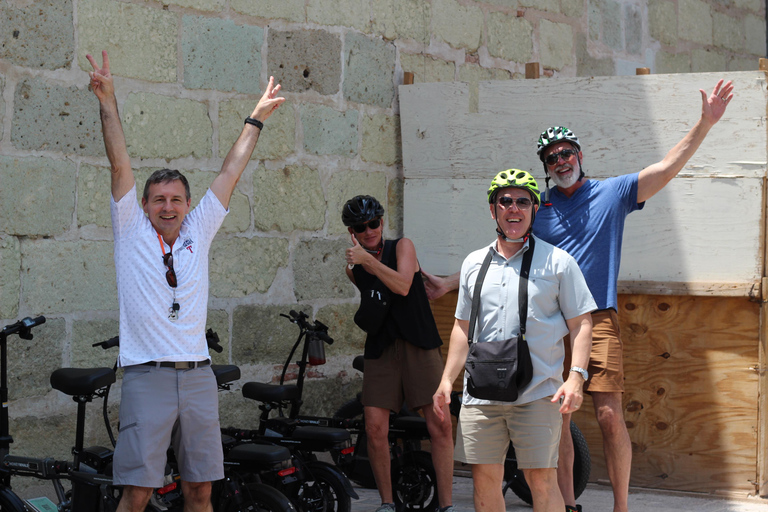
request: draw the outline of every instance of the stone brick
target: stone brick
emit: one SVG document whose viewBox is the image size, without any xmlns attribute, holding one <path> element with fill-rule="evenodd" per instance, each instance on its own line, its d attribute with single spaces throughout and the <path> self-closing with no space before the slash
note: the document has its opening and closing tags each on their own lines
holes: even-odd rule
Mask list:
<svg viewBox="0 0 768 512">
<path fill-rule="evenodd" d="M 14 110 L 11 133 L 11 142 L 19 150 L 52 151 L 70 154 L 95 156 L 104 154 L 98 105 L 90 92 L 73 87 L 63 87 L 46 81 L 42 78 L 27 78 L 17 84 L 14 96 Z"/>
<path fill-rule="evenodd" d="M 74 53 L 73 9 L 71 1 L 53 0 L 42 0 L 29 4 L 21 3 L 17 8 L 10 2 L 3 2 L 0 7 L 0 59 L 4 59 L 16 65 L 36 69 L 56 69 L 68 67 Z"/>
<path fill-rule="evenodd" d="M 627 5 L 624 7 L 625 11 L 624 28 L 625 26 L 625 48 L 628 53 L 637 55 L 642 52 L 643 27 L 642 22 L 642 14 L 639 8 L 634 5 Z"/>
<path fill-rule="evenodd" d="M 400 176 L 390 181 L 388 187 L 387 215 L 389 232 L 395 233 L 395 236 L 402 236 L 403 232 L 403 215 L 404 193 L 404 180 Z"/>
<path fill-rule="evenodd" d="M 509 71 L 502 69 L 492 69 L 484 68 L 476 64 L 466 63 L 459 67 L 459 81 L 469 83 L 470 98 L 469 101 L 469 112 L 474 113 L 478 112 L 478 83 L 481 81 L 496 80 L 507 80 L 511 78 Z"/>
<path fill-rule="evenodd" d="M 421 54 L 416 55 L 401 53 L 399 58 L 401 67 L 404 72 L 410 72 L 414 73 L 414 83 L 424 83 L 453 81 L 455 74 L 455 64 Z"/>
<path fill-rule="evenodd" d="M 69 365 L 73 367 L 85 368 L 106 367 L 113 367 L 119 353 L 118 347 L 105 350 L 100 347 L 93 347 L 93 343 L 98 343 L 119 335 L 119 320 L 115 319 L 85 320 L 74 320 L 72 328 L 72 337 L 70 361 Z"/>
<path fill-rule="evenodd" d="M 14 440 L 11 450 L 12 454 L 33 457 L 54 457 L 60 460 L 72 460 L 71 449 L 75 441 L 76 413 L 76 404 L 71 400 L 67 400 L 67 414 L 59 414 L 42 417 L 38 415 L 26 416 L 21 416 L 11 413 L 10 424 L 10 431 Z M 97 412 L 98 407 L 91 405 L 88 409 L 87 417 L 102 416 Z M 14 491 L 18 491 L 15 483 L 30 479 L 24 478 L 16 478 L 14 484 Z M 49 487 L 51 482 L 46 482 Z"/>
<path fill-rule="evenodd" d="M 484 20 L 483 13 L 479 7 L 473 4 L 465 6 L 460 4 L 455 0 L 433 0 L 432 5 L 432 30 L 434 36 L 456 48 L 464 48 L 473 53 L 480 47 Z M 461 19 L 461 23 L 456 22 Z"/>
<path fill-rule="evenodd" d="M 355 375 L 351 379 L 345 371 L 339 374 L 323 378 L 305 380 L 303 391 L 303 404 L 301 410 L 301 414 L 329 417 L 347 401 L 355 398 L 362 389 L 362 378 Z M 324 371 L 324 367 L 317 367 L 316 371 Z"/>
<path fill-rule="evenodd" d="M 533 8 L 534 9 L 556 13 L 562 12 L 560 10 L 559 0 L 519 0 L 519 5 L 523 7 Z"/>
<path fill-rule="evenodd" d="M 338 34 L 333 34 L 324 30 L 304 30 L 286 31 L 270 30 L 268 41 L 268 72 L 275 77 L 276 82 L 282 84 L 284 90 L 294 93 L 312 90 L 322 95 L 333 95 L 339 91 L 341 72 L 341 40 Z"/>
<path fill-rule="evenodd" d="M 220 228 L 219 232 L 224 233 L 240 233 L 246 231 L 250 228 L 250 203 L 248 197 L 241 192 L 238 188 L 235 188 L 229 203 L 229 212 L 225 218 Z M 182 171 L 189 181 L 191 194 L 191 206 L 195 208 L 205 194 L 219 172 L 201 171 Z"/>
<path fill-rule="evenodd" d="M 210 157 L 212 153 L 212 126 L 206 105 L 194 100 L 175 98 L 148 93 L 133 93 L 128 96 L 123 109 L 123 125 L 129 153 L 132 157 L 172 159 L 189 156 L 200 158 Z"/>
<path fill-rule="evenodd" d="M 745 50 L 750 54 L 762 56 L 766 54 L 766 26 L 765 19 L 753 16 L 747 16 L 744 18 L 745 28 Z"/>
<path fill-rule="evenodd" d="M 353 318 L 359 306 L 359 300 L 352 303 L 336 304 L 327 305 L 319 309 L 315 318 L 329 327 L 328 333 L 334 339 L 334 343 L 326 348 L 326 357 L 333 358 L 347 355 L 353 357 L 363 353 L 366 335 L 354 322 Z"/>
<path fill-rule="evenodd" d="M 182 21 L 181 47 L 184 64 L 184 86 L 191 89 L 210 89 L 255 94 L 260 93 L 261 57 L 261 49 L 263 41 L 263 28 L 255 26 L 239 25 L 230 20 L 192 16 L 183 16 Z"/>
<path fill-rule="evenodd" d="M 555 23 L 542 19 L 539 26 L 540 42 L 540 54 L 542 67 L 558 70 L 573 63 L 573 31 L 571 26 L 567 24 Z"/>
<path fill-rule="evenodd" d="M 363 127 L 361 157 L 364 161 L 382 163 L 388 165 L 393 165 L 401 161 L 400 116 L 389 116 L 382 114 L 376 114 L 372 116 L 364 115 L 363 120 Z"/>
<path fill-rule="evenodd" d="M 658 51 L 656 55 L 654 74 L 681 73 L 685 73 L 690 72 L 691 68 L 689 55 L 684 53 L 679 54 L 675 54 L 662 51 Z"/>
<path fill-rule="evenodd" d="M 678 37 L 677 32 L 677 15 L 674 3 L 664 0 L 650 0 L 648 6 L 648 23 L 650 36 L 663 44 L 672 46 L 676 45 Z"/>
<path fill-rule="evenodd" d="M 357 129 L 358 125 L 358 111 L 351 108 L 342 113 L 328 106 L 313 104 L 303 104 L 300 113 L 304 136 L 304 149 L 310 153 L 319 155 L 326 154 L 332 154 L 350 157 L 357 153 L 358 141 Z"/>
<path fill-rule="evenodd" d="M 18 314 L 19 298 L 21 290 L 20 280 L 21 262 L 20 244 L 17 238 L 13 237 L 0 238 L 0 318 L 15 318 Z"/>
<path fill-rule="evenodd" d="M 307 13 L 307 21 L 317 23 L 322 25 L 339 26 L 353 28 L 365 32 L 370 32 L 371 25 L 370 14 L 370 2 L 367 0 L 309 0 L 306 7 Z"/>
<path fill-rule="evenodd" d="M 373 24 L 373 31 L 379 33 L 387 40 L 403 39 L 416 41 L 427 45 L 430 39 L 429 28 L 430 4 L 419 0 L 377 0 L 372 2 Z"/>
<path fill-rule="evenodd" d="M 259 135 L 259 139 L 255 150 L 252 156 L 251 160 L 275 160 L 285 158 L 295 151 L 295 133 L 296 125 L 293 107 L 289 103 L 285 103 L 274 111 L 265 123 L 264 129 Z M 219 110 L 219 157 L 224 159 L 242 131 L 244 119 L 250 115 L 255 107 L 257 102 L 253 100 L 233 100 L 220 103 Z"/>
<path fill-rule="evenodd" d="M 746 9 L 751 11 L 755 13 L 760 13 L 765 3 L 760 0 L 732 0 L 734 7 L 741 9 Z"/>
<path fill-rule="evenodd" d="M 264 293 L 268 291 L 279 268 L 286 266 L 289 260 L 288 240 L 279 238 L 235 238 L 227 240 L 215 240 L 210 251 L 210 294 L 215 297 L 228 298 L 238 298 L 250 295 L 254 293 Z"/>
<path fill-rule="evenodd" d="M 584 11 L 584 0 L 561 0 L 561 12 L 566 16 L 570 18 L 580 18 Z"/>
<path fill-rule="evenodd" d="M 291 344 L 298 335 L 298 330 L 295 325 L 279 315 L 287 313 L 291 310 L 299 310 L 302 306 L 295 304 L 275 304 L 271 305 L 245 305 L 236 307 L 233 314 L 233 321 L 232 325 L 233 333 L 232 356 L 233 364 L 242 365 L 262 363 L 263 364 L 282 364 L 287 357 Z"/>
<path fill-rule="evenodd" d="M 101 227 L 111 227 L 110 201 L 111 193 L 111 175 L 109 167 L 97 167 L 82 163 L 79 170 L 77 180 L 77 220 L 78 226 L 95 225 Z M 139 184 L 137 179 L 137 192 L 140 197 L 143 184 Z"/>
<path fill-rule="evenodd" d="M 588 28 L 589 40 L 593 41 L 597 41 L 600 39 L 600 35 L 602 23 L 602 17 L 600 0 L 588 0 Z"/>
<path fill-rule="evenodd" d="M 181 7 L 187 7 L 199 10 L 215 12 L 219 12 L 225 6 L 225 0 L 164 0 L 163 5 L 177 5 Z"/>
<path fill-rule="evenodd" d="M 232 9 L 238 12 L 249 15 L 270 19 L 278 18 L 298 22 L 306 21 L 305 10 L 305 0 L 283 0 L 279 2 L 272 0 L 230 0 L 229 4 Z"/>
<path fill-rule="evenodd" d="M 114 75 L 136 78 L 156 82 L 175 82 L 177 78 L 177 15 L 166 10 L 111 0 L 80 0 L 78 4 L 78 47 L 84 50 L 78 56 L 78 63 L 81 69 L 89 71 L 93 68 L 84 56 L 89 52 L 100 62 L 100 49 L 108 50 L 111 70 Z"/>
<path fill-rule="evenodd" d="M 726 56 L 714 50 L 700 49 L 694 49 L 691 53 L 691 71 L 695 73 L 704 72 L 709 72 L 726 71 Z"/>
<path fill-rule="evenodd" d="M 259 167 L 254 173 L 253 215 L 256 229 L 263 231 L 271 231 L 275 230 L 288 233 L 295 230 L 306 231 L 314 231 L 321 230 L 325 224 L 326 206 L 320 176 L 317 171 L 304 166 L 288 166 L 282 169 L 275 170 Z M 296 204 L 300 199 L 300 207 Z"/>
<path fill-rule="evenodd" d="M 614 75 L 615 69 L 615 64 L 611 58 L 596 58 L 591 56 L 588 51 L 586 37 L 582 34 L 576 34 L 576 54 L 577 76 L 610 76 Z"/>
<path fill-rule="evenodd" d="M 499 13 L 489 13 L 487 25 L 487 48 L 490 55 L 515 62 L 523 63 L 530 61 L 532 54 L 532 38 L 533 28 L 530 22 L 521 17 Z"/>
<path fill-rule="evenodd" d="M 349 235 L 340 240 L 314 239 L 299 242 L 294 249 L 293 256 L 294 284 L 294 293 L 299 302 L 317 299 L 348 299 L 355 296 L 356 290 L 345 274 L 345 250 L 350 247 Z"/>
<path fill-rule="evenodd" d="M 729 59 L 727 65 L 728 71 L 754 71 L 758 64 L 755 58 L 751 57 L 746 57 L 734 56 Z"/>
<path fill-rule="evenodd" d="M 734 18 L 718 12 L 713 12 L 713 45 L 737 52 L 743 51 L 745 44 L 745 29 L 743 20 Z"/>
<path fill-rule="evenodd" d="M 678 5 L 678 11 L 680 14 L 678 20 L 678 34 L 681 39 L 707 45 L 713 44 L 713 21 L 710 4 L 699 0 L 679 0 Z"/>
<path fill-rule="evenodd" d="M 229 364 L 230 348 L 229 315 L 225 310 L 215 310 L 209 309 L 207 315 L 206 329 L 210 329 L 219 336 L 219 343 L 223 350 L 221 353 L 209 348 L 209 355 L 211 356 L 212 364 Z"/>
<path fill-rule="evenodd" d="M 45 324 L 33 329 L 34 340 L 24 340 L 15 336 L 8 340 L 8 384 L 10 401 L 22 398 L 47 394 L 50 389 L 50 374 L 55 370 L 63 366 L 62 356 L 64 349 L 66 334 L 65 320 L 58 318 L 48 318 Z M 33 307 L 34 314 L 28 316 L 34 316 L 40 311 Z M 52 274 L 45 276 L 50 280 Z"/>
<path fill-rule="evenodd" d="M 378 39 L 372 39 L 363 35 L 352 33 L 348 33 L 346 37 L 344 55 L 345 69 L 344 73 L 343 90 L 344 98 L 350 101 L 374 105 L 384 108 L 390 108 L 395 94 L 394 77 L 396 50 L 394 44 Z"/>
<path fill-rule="evenodd" d="M 86 241 L 71 242 L 47 240 L 22 241 L 23 303 L 29 308 L 44 314 L 97 310 L 118 310 L 113 251 L 113 243 L 109 241 L 98 242 Z"/>
<path fill-rule="evenodd" d="M 599 3 L 601 10 L 601 24 L 602 42 L 606 45 L 614 50 L 620 51 L 623 50 L 623 40 L 621 26 L 622 9 L 621 4 L 612 0 L 600 0 Z"/>
<path fill-rule="evenodd" d="M 328 206 L 329 216 L 328 233 L 334 235 L 348 235 L 348 231 L 341 221 L 341 213 L 343 205 L 350 199 L 357 195 L 370 195 L 376 197 L 383 205 L 387 203 L 386 195 L 387 191 L 385 174 L 380 172 L 348 171 L 338 171 L 332 176 L 326 199 Z M 385 213 L 385 229 L 387 226 L 387 217 Z"/>
<path fill-rule="evenodd" d="M 221 392 L 218 394 L 219 402 L 219 419 L 221 427 L 255 428 L 257 426 L 259 410 L 257 401 L 248 400 L 243 397 L 239 388 L 226 392 Z M 238 382 L 238 386 L 242 386 L 246 382 L 242 379 Z"/>
<path fill-rule="evenodd" d="M 75 164 L 71 162 L 40 157 L 19 158 L 4 156 L 0 156 L 0 225 L 5 233 L 31 236 L 40 235 L 47 236 L 61 234 L 71 226 L 75 205 Z"/>
</svg>

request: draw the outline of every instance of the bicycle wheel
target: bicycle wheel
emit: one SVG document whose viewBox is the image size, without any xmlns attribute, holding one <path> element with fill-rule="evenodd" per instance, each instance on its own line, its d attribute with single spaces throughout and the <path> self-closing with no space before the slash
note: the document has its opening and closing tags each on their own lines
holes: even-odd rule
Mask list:
<svg viewBox="0 0 768 512">
<path fill-rule="evenodd" d="M 9 488 L 2 488 L 0 491 L 0 511 L 5 512 L 25 512 L 25 507 L 21 499 Z"/>
<path fill-rule="evenodd" d="M 351 512 L 351 498 L 344 489 L 344 484 L 335 473 L 327 468 L 321 463 L 315 463 L 309 462 L 307 466 L 307 481 L 302 484 L 299 493 L 299 507 L 306 512 Z"/>
<path fill-rule="evenodd" d="M 428 512 L 437 511 L 439 507 L 437 489 L 436 476 L 431 456 L 428 452 L 416 451 L 404 457 L 404 463 L 392 467 L 392 484 L 394 501 L 398 510 L 418 512 Z"/>
<path fill-rule="evenodd" d="M 351 464 L 339 464 L 339 461 L 334 458 L 334 462 L 352 481 L 365 488 L 372 489 L 376 489 L 376 483 L 367 453 L 367 439 L 365 433 L 362 432 L 358 435 L 352 434 L 352 443 L 355 448 Z M 359 399 L 355 398 L 344 403 L 334 414 L 333 418 L 348 419 L 357 419 L 362 418 L 364 409 L 363 405 Z"/>
<path fill-rule="evenodd" d="M 283 494 L 279 491 L 267 485 L 259 483 L 250 483 L 245 486 L 245 496 L 242 504 L 237 504 L 231 499 L 224 505 L 223 510 L 218 510 L 215 512 L 297 512 L 296 508 L 290 500 Z"/>
<path fill-rule="evenodd" d="M 591 460 L 587 443 L 582 433 L 575 423 L 571 420 L 570 429 L 574 447 L 574 464 L 573 473 L 575 497 L 578 498 L 586 488 L 591 469 Z M 505 464 L 503 494 L 510 488 L 522 500 L 532 506 L 533 501 L 530 489 L 524 477 L 523 471 L 518 468 L 513 445 L 510 443 Z"/>
</svg>

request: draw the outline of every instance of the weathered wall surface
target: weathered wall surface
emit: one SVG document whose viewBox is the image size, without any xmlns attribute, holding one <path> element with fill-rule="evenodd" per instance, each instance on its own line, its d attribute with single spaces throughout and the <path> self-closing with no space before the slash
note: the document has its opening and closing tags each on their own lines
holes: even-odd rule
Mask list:
<svg viewBox="0 0 768 512">
<path fill-rule="evenodd" d="M 362 350 L 363 335 L 351 321 L 358 296 L 343 274 L 343 251 L 348 244 L 338 211 L 345 200 L 358 193 L 374 194 L 388 206 L 386 233 L 391 237 L 402 231 L 402 176 L 397 89 L 405 70 L 415 73 L 415 81 L 469 81 L 475 110 L 477 81 L 522 78 L 525 62 L 540 61 L 547 76 L 629 75 L 641 65 L 659 73 L 756 69 L 758 57 L 765 54 L 765 2 L 761 0 L 702 1 L 522 0 L 288 0 L 279 3 L 269 0 L 0 0 L 0 317 L 4 324 L 22 316 L 44 314 L 49 318 L 33 341 L 10 340 L 11 411 L 15 453 L 66 455 L 75 405 L 49 388 L 47 375 L 59 366 L 111 365 L 114 355 L 95 353 L 90 344 L 117 333 L 117 310 L 109 213 L 109 173 L 101 139 L 97 102 L 88 89 L 86 54 L 109 50 L 129 150 L 139 182 L 157 167 L 177 168 L 189 174 L 195 199 L 201 197 L 271 74 L 283 85 L 287 103 L 268 121 L 256 151 L 233 197 L 230 213 L 213 246 L 209 324 L 220 333 L 226 351 L 213 359 L 242 366 L 243 380 L 272 379 L 297 331 L 277 313 L 301 308 L 329 325 L 337 342 L 330 350 L 329 366 L 318 368 L 307 389 L 313 409 L 328 412 L 360 388 L 350 358 Z M 246 426 L 256 409 L 234 392 L 222 397 L 222 423 Z M 93 433 L 99 432 L 97 414 L 91 414 Z"/>
</svg>

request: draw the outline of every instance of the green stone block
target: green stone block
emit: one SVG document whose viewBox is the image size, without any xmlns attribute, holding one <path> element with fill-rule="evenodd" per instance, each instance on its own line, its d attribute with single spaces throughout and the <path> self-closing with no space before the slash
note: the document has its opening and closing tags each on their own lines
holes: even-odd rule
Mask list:
<svg viewBox="0 0 768 512">
<path fill-rule="evenodd" d="M 401 161 L 401 152 L 400 120 L 399 116 L 389 116 L 381 114 L 363 116 L 363 127 L 361 157 L 363 161 L 381 163 L 387 165 L 393 165 Z"/>
<path fill-rule="evenodd" d="M 338 26 L 356 29 L 362 32 L 370 32 L 371 28 L 371 21 L 370 16 L 371 8 L 369 0 L 308 0 L 306 5 L 307 21 L 311 23 L 316 23 L 320 25 Z"/>
<path fill-rule="evenodd" d="M 7 344 L 9 357 L 8 362 L 8 379 L 9 399 L 13 401 L 23 398 L 46 395 L 50 390 L 50 373 L 63 366 L 63 355 L 66 337 L 66 327 L 64 319 L 48 317 L 45 324 L 33 329 L 33 340 L 25 340 L 15 336 L 8 339 Z M 37 316 L 41 309 L 30 308 L 34 313 L 28 316 Z"/>
<path fill-rule="evenodd" d="M 376 39 L 371 39 L 363 35 L 350 33 L 346 36 L 344 56 L 345 67 L 343 88 L 344 98 L 350 101 L 373 105 L 383 108 L 390 108 L 395 94 L 394 79 L 396 48 L 392 43 Z"/>
<path fill-rule="evenodd" d="M 341 73 L 341 51 L 342 47 L 340 35 L 323 30 L 301 30 L 287 31 L 269 30 L 268 71 L 285 90 L 295 93 L 311 90 L 323 95 L 332 95 L 338 93 Z"/>
<path fill-rule="evenodd" d="M 72 367 L 80 368 L 113 367 L 119 354 L 119 348 L 115 347 L 106 350 L 100 347 L 93 347 L 93 343 L 98 343 L 119 335 L 119 323 L 117 316 L 112 319 L 86 320 L 74 320 L 72 328 L 71 354 L 70 358 Z"/>
<path fill-rule="evenodd" d="M 428 44 L 430 39 L 429 23 L 431 4 L 420 0 L 378 0 L 371 3 L 371 7 L 373 15 L 373 31 L 380 34 L 387 40 L 412 40 L 424 44 Z"/>
<path fill-rule="evenodd" d="M 315 239 L 299 242 L 294 249 L 293 254 L 294 284 L 294 292 L 297 300 L 302 301 L 321 299 L 349 299 L 355 296 L 356 290 L 346 275 L 345 251 L 350 245 L 347 237 L 341 240 L 325 240 Z"/>
<path fill-rule="evenodd" d="M 159 4 L 155 7 L 110 0 L 78 0 L 78 10 L 77 35 L 79 52 L 77 57 L 80 70 L 91 71 L 92 67 L 85 56 L 89 52 L 101 63 L 101 50 L 108 50 L 111 71 L 114 75 L 134 78 L 156 82 L 175 82 L 177 78 L 177 45 L 178 15 L 162 8 Z"/>
<path fill-rule="evenodd" d="M 0 239 L 0 318 L 12 319 L 18 315 L 18 311 L 21 289 L 20 273 L 21 267 L 21 261 L 20 244 L 17 238 L 8 236 Z"/>
<path fill-rule="evenodd" d="M 278 18 L 296 22 L 302 22 L 306 21 L 305 10 L 305 0 L 282 0 L 279 2 L 272 0 L 230 0 L 229 4 L 232 9 L 240 13 L 263 18 L 270 19 Z"/>
<path fill-rule="evenodd" d="M 335 155 L 351 157 L 357 153 L 358 139 L 357 131 L 358 123 L 358 111 L 349 109 L 344 112 L 337 111 L 330 107 L 314 104 L 303 104 L 300 111 L 304 135 L 304 147 L 307 152 L 318 155 Z"/>
<path fill-rule="evenodd" d="M 17 158 L 8 156 L 0 156 L 0 224 L 4 233 L 31 236 L 48 236 L 60 234 L 70 228 L 75 207 L 75 164 L 66 160 L 56 160 L 40 157 Z"/>
<path fill-rule="evenodd" d="M 487 42 L 486 46 L 490 55 L 496 57 L 515 62 L 524 63 L 531 59 L 533 49 L 532 42 L 533 27 L 529 21 L 519 17 L 502 13 L 489 13 L 487 25 Z"/>
<path fill-rule="evenodd" d="M 295 304 L 251 305 L 236 306 L 233 315 L 232 363 L 242 366 L 250 364 L 261 364 L 282 365 L 288 356 L 291 347 L 299 333 L 298 328 L 279 314 L 286 314 L 291 310 L 300 310 L 301 306 Z M 257 379 L 267 383 L 269 379 Z"/>
<path fill-rule="evenodd" d="M 285 102 L 265 121 L 263 131 L 259 134 L 259 138 L 251 160 L 276 160 L 285 158 L 295 152 L 295 138 L 296 124 L 293 105 L 289 102 Z M 219 103 L 219 156 L 224 159 L 243 130 L 244 119 L 250 115 L 257 104 L 256 100 L 233 100 Z"/>
<path fill-rule="evenodd" d="M 465 5 L 453 0 L 433 0 L 432 5 L 432 28 L 433 36 L 445 42 L 455 48 L 463 48 L 473 53 L 480 47 L 484 21 L 483 11 L 474 2 Z"/>
<path fill-rule="evenodd" d="M 289 166 L 282 169 L 271 170 L 260 166 L 254 173 L 253 187 L 254 191 L 253 210 L 255 227 L 262 231 L 279 231 L 287 233 L 297 230 L 304 231 L 314 231 L 321 230 L 325 223 L 326 203 L 324 197 L 319 173 L 315 170 L 302 166 Z M 301 202 L 297 208 L 297 200 Z"/>
<path fill-rule="evenodd" d="M 553 23 L 546 20 L 541 20 L 539 28 L 540 38 L 540 49 L 541 63 L 543 67 L 550 69 L 560 70 L 567 66 L 572 64 L 573 46 L 573 33 L 572 28 L 569 24 Z"/>
<path fill-rule="evenodd" d="M 74 54 L 73 1 L 51 0 L 37 0 L 33 2 L 0 2 L 0 42 L 0 60 L 6 60 L 14 65 L 34 69 L 47 69 L 52 70 L 68 67 Z"/>
<path fill-rule="evenodd" d="M 237 25 L 233 21 L 199 16 L 183 16 L 182 21 L 181 47 L 184 64 L 184 86 L 191 89 L 210 89 L 243 93 L 256 94 L 260 93 L 261 49 L 263 41 L 263 29 L 257 26 Z"/>
<path fill-rule="evenodd" d="M 215 297 L 228 298 L 236 298 L 243 297 L 256 293 L 264 293 L 268 291 L 276 275 L 279 268 L 285 266 L 288 259 L 288 240 L 277 238 L 234 238 L 226 240 L 215 240 L 210 251 L 210 294 Z"/>
</svg>

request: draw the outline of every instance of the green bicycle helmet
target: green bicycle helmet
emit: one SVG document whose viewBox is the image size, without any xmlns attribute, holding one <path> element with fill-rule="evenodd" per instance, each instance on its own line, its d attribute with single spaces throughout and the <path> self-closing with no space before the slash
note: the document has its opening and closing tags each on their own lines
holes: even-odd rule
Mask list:
<svg viewBox="0 0 768 512">
<path fill-rule="evenodd" d="M 542 132 L 537 142 L 537 153 L 540 159 L 544 162 L 544 157 L 543 153 L 544 149 L 554 144 L 564 141 L 572 143 L 580 152 L 581 148 L 578 138 L 569 128 L 562 126 L 553 126 Z"/>
<path fill-rule="evenodd" d="M 531 174 L 526 171 L 515 169 L 509 169 L 500 172 L 494 177 L 488 190 L 488 200 L 489 204 L 494 202 L 495 197 L 498 190 L 511 187 L 516 188 L 520 188 L 526 190 L 531 194 L 534 204 L 540 205 L 540 192 L 536 181 Z"/>
</svg>

